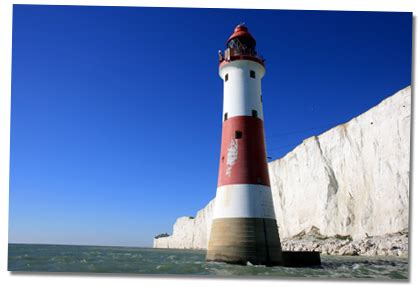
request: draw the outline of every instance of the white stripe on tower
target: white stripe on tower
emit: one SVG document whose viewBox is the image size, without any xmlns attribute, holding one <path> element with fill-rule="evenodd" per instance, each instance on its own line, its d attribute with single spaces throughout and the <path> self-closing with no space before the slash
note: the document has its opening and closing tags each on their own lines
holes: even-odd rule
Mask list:
<svg viewBox="0 0 420 287">
<path fill-rule="evenodd" d="M 228 118 L 236 116 L 252 116 L 252 110 L 257 110 L 257 117 L 263 120 L 262 97 L 261 84 L 261 80 L 265 73 L 264 67 L 260 64 L 254 61 L 246 60 L 242 60 L 240 61 L 233 61 L 228 64 L 223 65 L 220 69 L 219 72 L 220 77 L 224 80 L 224 89 L 223 116 L 227 113 Z M 253 70 L 255 73 L 255 78 L 251 78 L 250 74 Z"/>
<path fill-rule="evenodd" d="M 271 192 L 270 187 L 262 185 L 246 184 L 235 184 L 231 185 L 225 185 L 218 188 L 215 201 L 215 208 L 213 212 L 213 219 L 220 218 L 268 218 L 275 219 Z"/>
</svg>

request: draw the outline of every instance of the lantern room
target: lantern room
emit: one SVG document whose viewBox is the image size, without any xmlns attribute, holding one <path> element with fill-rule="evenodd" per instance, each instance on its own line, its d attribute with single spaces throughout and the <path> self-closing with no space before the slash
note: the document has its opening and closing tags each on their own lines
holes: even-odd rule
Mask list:
<svg viewBox="0 0 420 287">
<path fill-rule="evenodd" d="M 253 36 L 249 32 L 247 27 L 243 24 L 238 24 L 235 28 L 233 33 L 228 39 L 226 43 L 227 47 L 223 55 L 220 51 L 219 54 L 219 61 L 221 65 L 227 62 L 230 62 L 236 60 L 252 60 L 258 62 L 264 66 L 264 59 L 257 54 L 256 47 L 256 42 Z"/>
</svg>

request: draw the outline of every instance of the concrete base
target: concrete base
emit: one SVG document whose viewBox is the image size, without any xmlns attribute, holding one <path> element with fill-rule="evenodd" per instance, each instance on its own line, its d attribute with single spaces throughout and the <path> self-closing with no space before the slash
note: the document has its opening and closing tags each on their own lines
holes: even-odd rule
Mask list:
<svg viewBox="0 0 420 287">
<path fill-rule="evenodd" d="M 321 265 L 320 252 L 310 251 L 284 251 L 282 252 L 283 262 L 283 266 L 288 267 L 302 267 L 319 266 Z"/>
<path fill-rule="evenodd" d="M 245 265 L 249 262 L 255 265 L 265 265 L 269 266 L 282 265 L 282 254 L 276 221 L 275 219 L 257 218 L 218 218 L 213 220 L 206 259 L 208 261 L 215 261 Z"/>
</svg>

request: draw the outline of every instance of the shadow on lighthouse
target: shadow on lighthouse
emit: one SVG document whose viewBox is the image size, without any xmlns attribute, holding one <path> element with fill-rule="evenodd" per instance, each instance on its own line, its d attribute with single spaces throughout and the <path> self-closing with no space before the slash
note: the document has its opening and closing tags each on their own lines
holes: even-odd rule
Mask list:
<svg viewBox="0 0 420 287">
<path fill-rule="evenodd" d="M 237 264 L 248 264 L 274 266 L 278 265 L 295 267 L 320 265 L 320 252 L 282 252 L 271 192 L 265 144 L 261 81 L 265 73 L 264 59 L 256 52 L 256 41 L 245 26 L 241 24 L 236 27 L 233 34 L 227 39 L 227 48 L 223 53 L 219 51 L 219 75 L 224 82 L 221 152 L 219 163 L 218 183 L 215 202 L 215 207 L 206 258 L 207 261 L 216 261 Z"/>
</svg>

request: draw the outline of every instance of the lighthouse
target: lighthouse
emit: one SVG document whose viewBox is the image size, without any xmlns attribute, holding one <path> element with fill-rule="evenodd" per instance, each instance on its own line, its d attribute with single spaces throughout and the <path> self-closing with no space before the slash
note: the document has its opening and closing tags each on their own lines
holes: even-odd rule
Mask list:
<svg viewBox="0 0 420 287">
<path fill-rule="evenodd" d="M 223 101 L 221 153 L 219 160 L 218 182 L 212 224 L 206 257 L 206 261 L 218 261 L 237 264 L 247 264 L 247 262 L 260 265 L 282 265 L 282 253 L 271 193 L 264 134 L 263 99 L 261 85 L 261 81 L 265 73 L 265 64 L 263 58 L 256 53 L 256 41 L 245 26 L 242 24 L 235 27 L 233 34 L 227 40 L 227 47 L 224 53 L 219 52 L 219 75 L 224 83 Z"/>
</svg>

